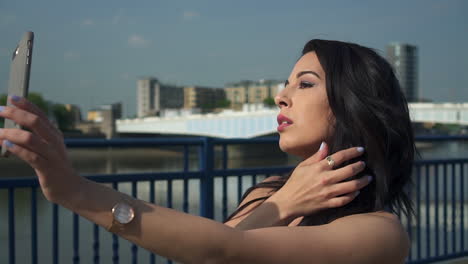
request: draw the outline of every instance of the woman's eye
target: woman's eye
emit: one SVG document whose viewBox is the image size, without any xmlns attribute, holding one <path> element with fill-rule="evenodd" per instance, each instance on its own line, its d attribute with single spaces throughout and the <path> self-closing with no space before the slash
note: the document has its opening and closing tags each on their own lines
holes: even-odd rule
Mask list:
<svg viewBox="0 0 468 264">
<path fill-rule="evenodd" d="M 304 88 L 309 88 L 315 86 L 315 84 L 310 82 L 302 81 L 301 80 L 299 87 L 299 88 L 303 89 Z"/>
</svg>

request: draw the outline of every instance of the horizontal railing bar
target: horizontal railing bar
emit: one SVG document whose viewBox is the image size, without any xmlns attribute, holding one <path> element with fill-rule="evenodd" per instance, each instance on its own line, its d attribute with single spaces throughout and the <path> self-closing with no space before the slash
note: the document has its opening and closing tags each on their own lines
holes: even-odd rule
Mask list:
<svg viewBox="0 0 468 264">
<path fill-rule="evenodd" d="M 257 168 L 237 169 L 215 170 L 213 171 L 213 175 L 216 175 L 213 177 L 230 176 L 240 176 L 244 175 L 257 174 L 261 175 L 262 174 L 283 173 L 288 173 L 295 167 L 291 166 L 289 167 L 279 167 Z"/>
<path fill-rule="evenodd" d="M 249 144 L 264 143 L 277 142 L 279 139 L 279 137 L 271 136 L 272 137 L 254 138 L 247 138 L 249 139 L 239 138 L 224 139 L 218 138 L 214 139 L 214 144 Z M 439 141 L 464 140 L 468 140 L 468 135 L 420 135 L 415 137 L 415 141 Z"/>
<path fill-rule="evenodd" d="M 139 173 L 113 174 L 83 175 L 89 179 L 97 182 L 106 183 L 131 181 L 160 180 L 166 180 L 170 179 L 174 180 L 183 179 L 194 179 L 202 177 L 203 173 L 198 171 L 193 172 L 161 172 Z M 217 176 L 245 175 L 252 174 L 261 174 L 284 173 L 290 172 L 295 167 L 291 166 L 286 167 L 283 166 L 279 167 L 254 168 L 240 169 L 214 170 L 213 173 Z M 39 186 L 38 181 L 36 177 L 26 177 L 24 178 L 0 178 L 0 189 L 4 189 L 12 187 L 35 187 Z M 414 162 L 415 165 L 448 164 L 468 164 L 468 159 L 438 159 L 436 160 L 419 160 Z"/>
<path fill-rule="evenodd" d="M 126 138 L 104 139 L 65 139 L 64 141 L 67 147 L 74 148 L 99 147 L 145 147 L 164 146 L 171 145 L 169 146 L 186 145 L 200 145 L 204 142 L 202 138 L 197 137 L 195 138 Z"/>
<path fill-rule="evenodd" d="M 82 175 L 91 180 L 98 182 L 105 183 L 138 181 L 161 180 L 165 180 L 172 179 L 170 180 L 187 179 L 198 179 L 203 176 L 202 172 L 175 172 L 139 173 L 117 174 Z M 0 179 L 0 189 L 12 187 L 18 187 L 16 188 L 27 187 L 35 187 L 39 186 L 38 179 L 35 177 L 30 177 L 26 178 L 6 178 Z"/>
<path fill-rule="evenodd" d="M 99 147 L 141 147 L 164 146 L 171 145 L 169 146 L 186 145 L 203 145 L 203 137 L 179 138 L 175 137 L 173 138 L 130 138 L 98 139 L 94 138 L 88 139 L 65 139 L 65 143 L 67 147 L 74 148 Z M 216 138 L 212 139 L 214 144 L 249 144 L 274 143 L 278 142 L 279 137 L 271 136 L 273 137 L 251 138 L 232 138 L 228 139 Z M 421 135 L 415 137 L 415 141 L 441 141 L 464 140 L 468 140 L 468 135 Z"/>
<path fill-rule="evenodd" d="M 468 140 L 468 135 L 417 135 L 419 136 L 415 136 L 415 141 L 457 141 Z"/>
<path fill-rule="evenodd" d="M 231 138 L 227 139 L 221 138 L 217 138 L 213 139 L 213 144 L 217 145 L 226 144 L 250 144 L 269 143 L 275 143 L 279 141 L 279 137 L 265 137 L 261 138 Z"/>
<path fill-rule="evenodd" d="M 421 160 L 415 160 L 413 164 L 416 165 L 432 165 L 437 164 L 435 165 L 451 164 L 468 163 L 468 159 L 463 159 L 457 158 L 459 159 L 439 159 Z"/>
<path fill-rule="evenodd" d="M 86 177 L 91 180 L 98 182 L 104 183 L 121 182 L 139 181 L 162 180 L 175 180 L 201 178 L 203 174 L 200 172 L 196 171 L 194 172 L 162 172 L 144 173 L 112 174 L 106 174 L 87 176 Z M 116 179 L 111 179 L 115 177 Z"/>
</svg>

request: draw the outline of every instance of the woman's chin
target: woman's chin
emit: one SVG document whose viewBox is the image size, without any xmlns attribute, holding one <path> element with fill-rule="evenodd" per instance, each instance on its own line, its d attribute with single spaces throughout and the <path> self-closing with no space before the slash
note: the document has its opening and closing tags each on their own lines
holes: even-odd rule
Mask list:
<svg viewBox="0 0 468 264">
<path fill-rule="evenodd" d="M 313 147 L 316 144 L 296 146 L 298 145 L 289 144 L 286 142 L 280 140 L 279 143 L 279 148 L 284 152 L 288 154 L 306 159 L 314 154 L 317 151 L 310 151 L 313 149 L 317 149 L 318 151 L 318 146 L 317 148 Z"/>
<path fill-rule="evenodd" d="M 296 148 L 292 146 L 285 144 L 281 144 L 281 140 L 279 146 L 280 150 L 290 155 L 297 156 L 302 156 L 301 154 L 302 152 L 300 148 Z"/>
</svg>

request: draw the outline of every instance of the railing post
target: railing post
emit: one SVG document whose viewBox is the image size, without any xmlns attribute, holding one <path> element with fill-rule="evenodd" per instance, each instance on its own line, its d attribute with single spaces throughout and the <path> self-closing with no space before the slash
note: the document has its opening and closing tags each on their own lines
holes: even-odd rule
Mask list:
<svg viewBox="0 0 468 264">
<path fill-rule="evenodd" d="M 199 153 L 200 157 L 200 170 L 203 174 L 200 184 L 200 216 L 212 219 L 214 219 L 214 177 L 213 173 L 214 165 L 214 148 L 213 139 L 208 137 L 203 137 L 203 144 L 200 149 Z"/>
</svg>

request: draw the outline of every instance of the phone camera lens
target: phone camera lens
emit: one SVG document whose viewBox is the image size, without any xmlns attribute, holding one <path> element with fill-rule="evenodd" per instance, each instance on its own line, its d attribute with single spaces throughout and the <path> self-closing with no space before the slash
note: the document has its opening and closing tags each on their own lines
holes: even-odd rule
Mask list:
<svg viewBox="0 0 468 264">
<path fill-rule="evenodd" d="M 13 61 L 16 56 L 17 55 L 19 54 L 19 47 L 17 46 L 12 56 L 12 59 Z"/>
</svg>

